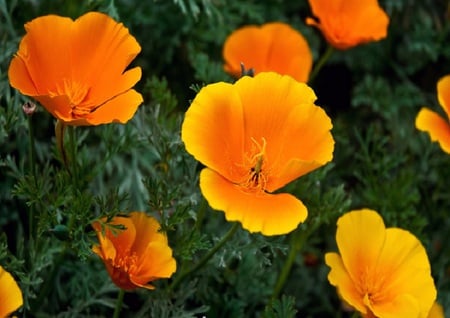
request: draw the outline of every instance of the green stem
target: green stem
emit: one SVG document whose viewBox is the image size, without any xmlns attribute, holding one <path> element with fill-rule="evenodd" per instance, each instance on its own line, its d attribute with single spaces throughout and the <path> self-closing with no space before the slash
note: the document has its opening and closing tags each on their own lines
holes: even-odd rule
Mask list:
<svg viewBox="0 0 450 318">
<path fill-rule="evenodd" d="M 299 252 L 303 246 L 306 239 L 312 231 L 305 230 L 299 229 L 292 234 L 289 252 L 287 258 L 279 275 L 272 294 L 272 300 L 277 299 L 290 273 L 292 267 Z"/>
<path fill-rule="evenodd" d="M 331 56 L 334 51 L 334 48 L 330 45 L 328 45 L 326 50 L 315 65 L 310 75 L 308 83 L 314 82 L 313 81 L 319 72 Z"/>
<path fill-rule="evenodd" d="M 201 226 L 203 222 L 203 221 L 208 205 L 207 201 L 203 198 L 202 197 L 202 201 L 200 205 L 197 213 L 197 217 L 196 221 L 195 226 L 198 231 L 200 231 Z"/>
<path fill-rule="evenodd" d="M 113 316 L 113 318 L 119 318 L 123 303 L 124 296 L 125 292 L 123 289 L 120 289 L 118 295 L 116 305 Z"/>
<path fill-rule="evenodd" d="M 36 164 L 35 147 L 35 142 L 33 129 L 32 116 L 27 114 L 28 123 L 28 127 L 29 143 L 28 147 L 29 159 L 29 167 L 30 173 L 33 179 L 34 184 L 37 188 Z M 29 226 L 29 239 L 33 238 L 34 234 L 34 228 L 35 208 L 33 203 L 30 207 L 28 218 Z"/>
<path fill-rule="evenodd" d="M 198 270 L 207 263 L 216 252 L 232 237 L 239 227 L 239 223 L 235 223 L 229 230 L 222 238 L 207 254 L 203 256 L 201 260 L 191 269 L 181 273 L 174 281 L 169 288 L 169 290 L 173 290 L 188 276 L 192 274 Z"/>
</svg>

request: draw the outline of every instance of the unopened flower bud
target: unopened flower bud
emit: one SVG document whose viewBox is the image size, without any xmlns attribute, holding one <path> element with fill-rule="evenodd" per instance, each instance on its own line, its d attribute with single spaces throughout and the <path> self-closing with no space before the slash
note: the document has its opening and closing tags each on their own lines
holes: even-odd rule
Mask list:
<svg viewBox="0 0 450 318">
<path fill-rule="evenodd" d="M 36 104 L 35 104 L 32 102 L 28 101 L 24 103 L 22 107 L 24 112 L 27 116 L 30 116 L 35 112 L 36 108 Z"/>
</svg>

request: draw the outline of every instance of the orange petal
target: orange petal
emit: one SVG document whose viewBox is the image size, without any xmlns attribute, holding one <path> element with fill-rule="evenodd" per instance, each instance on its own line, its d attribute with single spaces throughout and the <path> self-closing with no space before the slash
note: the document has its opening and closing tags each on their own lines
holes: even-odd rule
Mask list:
<svg viewBox="0 0 450 318">
<path fill-rule="evenodd" d="M 8 75 L 9 81 L 11 86 L 19 90 L 22 94 L 30 96 L 34 96 L 38 95 L 37 87 L 32 78 L 30 74 L 24 59 L 17 55 L 13 57 L 8 70 Z"/>
<path fill-rule="evenodd" d="M 108 227 L 105 228 L 105 236 L 113 245 L 118 254 L 124 255 L 128 254 L 130 250 L 134 243 L 136 236 L 136 230 L 133 223 L 131 219 L 127 217 L 116 216 L 111 220 L 110 225 L 120 225 L 124 227 L 124 229 L 114 229 L 113 231 Z M 103 240 L 103 235 L 101 231 L 97 231 L 97 235 L 99 236 L 99 241 L 101 245 Z"/>
<path fill-rule="evenodd" d="M 167 245 L 168 243 L 166 235 L 162 231 L 160 233 L 161 227 L 158 221 L 154 218 L 148 215 L 144 212 L 131 212 L 129 215 L 134 225 L 136 231 L 136 235 L 139 239 L 135 240 L 132 249 L 137 255 L 142 255 L 146 251 L 147 247 L 150 242 L 159 242 Z"/>
<path fill-rule="evenodd" d="M 330 130 L 332 126 L 331 120 L 321 108 L 314 105 L 316 97 L 312 89 L 305 84 L 296 81 L 290 77 L 270 72 L 260 74 L 253 78 L 247 77 L 241 78 L 235 85 L 240 95 L 244 110 L 245 133 L 246 149 L 251 149 L 252 139 L 258 140 L 265 139 L 267 144 L 266 159 L 271 178 L 267 182 L 267 190 L 273 191 L 304 174 L 330 161 L 333 153 L 334 143 Z"/>
<path fill-rule="evenodd" d="M 343 263 L 351 278 L 355 282 L 359 282 L 362 271 L 366 271 L 370 273 L 374 272 L 375 267 L 385 241 L 386 231 L 383 220 L 377 212 L 367 209 L 350 211 L 339 218 L 337 224 L 336 240 Z"/>
<path fill-rule="evenodd" d="M 13 312 L 17 310 L 23 303 L 23 298 L 22 293 L 19 287 L 14 279 L 10 273 L 6 271 L 0 266 L 0 304 L 1 302 L 0 311 L 0 317 L 7 317 Z"/>
<path fill-rule="evenodd" d="M 243 167 L 239 167 L 238 163 L 242 162 L 243 148 L 244 124 L 242 103 L 233 85 L 221 82 L 209 85 L 201 89 L 186 112 L 181 131 L 181 137 L 185 145 L 187 151 L 203 164 L 218 172 L 227 179 L 237 182 L 242 174 Z"/>
<path fill-rule="evenodd" d="M 426 132 L 428 132 L 432 141 L 437 141 L 445 152 L 450 154 L 450 122 L 445 120 L 438 114 L 426 108 L 422 108 L 416 118 L 415 124 L 417 129 Z"/>
<path fill-rule="evenodd" d="M 260 232 L 265 235 L 276 235 L 288 233 L 296 228 L 300 222 L 303 222 L 307 216 L 307 210 L 303 203 L 293 196 L 289 194 L 267 194 L 263 192 L 255 193 L 251 193 L 243 192 L 240 187 L 230 182 L 209 168 L 204 168 L 200 174 L 200 187 L 203 194 L 212 208 L 217 210 L 221 210 L 225 212 L 225 216 L 228 221 L 240 221 L 243 227 L 251 232 Z"/>
<path fill-rule="evenodd" d="M 342 258 L 336 253 L 325 253 L 325 262 L 331 269 L 328 275 L 328 279 L 331 285 L 336 286 L 338 290 L 339 295 L 350 305 L 363 314 L 367 314 L 367 309 L 363 302 L 361 295 L 356 288 L 356 284 L 351 278 L 342 261 Z"/>
<path fill-rule="evenodd" d="M 312 55 L 308 44 L 304 37 L 297 31 L 285 23 L 274 22 L 265 24 L 260 27 L 256 26 L 245 26 L 233 32 L 224 43 L 223 54 L 226 63 L 224 67 L 226 71 L 236 77 L 240 77 L 241 73 L 241 63 L 243 63 L 246 69 L 252 68 L 255 74 L 262 72 L 271 71 L 292 76 L 297 80 L 303 82 L 307 82 L 312 65 Z"/>
<path fill-rule="evenodd" d="M 438 99 L 440 104 L 443 108 L 447 115 L 447 117 L 450 121 L 450 75 L 448 75 L 443 77 L 438 81 L 437 86 Z"/>
</svg>

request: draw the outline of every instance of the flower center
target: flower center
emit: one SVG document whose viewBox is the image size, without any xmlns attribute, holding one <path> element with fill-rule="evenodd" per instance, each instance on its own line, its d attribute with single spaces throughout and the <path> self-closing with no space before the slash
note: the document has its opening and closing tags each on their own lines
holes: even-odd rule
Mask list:
<svg viewBox="0 0 450 318">
<path fill-rule="evenodd" d="M 82 105 L 83 100 L 85 99 L 89 91 L 89 87 L 82 83 L 75 81 L 64 79 L 62 84 L 56 86 L 56 92 L 50 95 L 53 96 L 58 96 L 65 95 L 69 100 L 70 106 L 72 110 L 71 113 L 74 118 L 80 118 L 84 117 L 92 111 L 92 107 L 84 105 Z"/>
<path fill-rule="evenodd" d="M 244 165 L 245 169 L 248 169 L 248 174 L 244 177 L 244 181 L 238 184 L 245 190 L 250 192 L 259 191 L 264 191 L 267 181 L 268 177 L 266 169 L 267 165 L 265 160 L 266 142 L 264 136 L 261 143 L 259 143 L 253 138 L 251 138 L 253 145 L 250 156 L 245 156 L 245 161 Z"/>
<path fill-rule="evenodd" d="M 132 254 L 127 253 L 124 255 L 117 255 L 113 263 L 113 267 L 120 269 L 125 272 L 131 272 L 135 270 L 136 269 L 137 257 L 136 253 L 132 253 Z"/>
</svg>

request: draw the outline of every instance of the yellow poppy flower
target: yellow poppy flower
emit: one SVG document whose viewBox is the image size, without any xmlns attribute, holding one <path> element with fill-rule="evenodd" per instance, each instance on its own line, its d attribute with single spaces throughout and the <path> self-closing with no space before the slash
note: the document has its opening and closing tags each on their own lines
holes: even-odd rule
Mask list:
<svg viewBox="0 0 450 318">
<path fill-rule="evenodd" d="M 350 305 L 366 317 L 393 318 L 426 318 L 436 298 L 436 290 L 432 276 L 428 259 L 425 249 L 417 238 L 409 232 L 398 228 L 386 228 L 380 215 L 375 211 L 364 209 L 349 212 L 339 218 L 337 225 L 336 241 L 340 254 L 334 253 L 326 253 L 325 258 L 326 263 L 331 269 L 328 278 L 329 282 L 336 287 L 340 296 Z"/>
<path fill-rule="evenodd" d="M 6 271 L 0 266 L 0 317 L 7 317 L 21 306 L 23 305 L 23 298 L 22 293 L 18 285 L 10 273 Z"/>
<path fill-rule="evenodd" d="M 93 251 L 102 259 L 111 278 L 116 285 L 125 290 L 131 290 L 141 287 L 149 289 L 154 289 L 150 282 L 160 278 L 169 278 L 176 271 L 176 264 L 175 260 L 172 256 L 172 250 L 168 245 L 168 241 L 166 235 L 160 231 L 160 225 L 157 220 L 152 217 L 148 216 L 143 212 L 133 212 L 127 217 L 115 216 L 110 224 L 124 226 L 125 230 L 117 230 L 118 233 L 112 232 L 110 228 L 102 228 L 101 223 L 97 221 L 93 223 L 93 227 L 97 233 L 99 244 L 93 247 Z"/>
<path fill-rule="evenodd" d="M 338 49 L 343 50 L 365 43 L 381 40 L 387 36 L 387 30 L 389 22 L 389 18 L 379 5 L 377 0 L 309 0 L 312 12 L 315 18 L 307 18 L 305 23 L 316 27 L 320 30 L 329 44 Z"/>
<path fill-rule="evenodd" d="M 437 92 L 439 104 L 441 105 L 447 115 L 447 119 L 442 118 L 439 114 L 427 108 L 422 108 L 416 118 L 415 125 L 417 129 L 428 133 L 432 141 L 437 141 L 442 149 L 446 153 L 450 154 L 450 74 L 440 79 L 437 84 Z"/>
<path fill-rule="evenodd" d="M 323 109 L 313 104 L 316 98 L 312 89 L 288 76 L 284 76 L 271 72 L 257 74 L 255 77 L 244 76 L 233 84 L 221 82 L 209 85 L 201 89 L 186 112 L 181 134 L 187 151 L 207 167 L 200 173 L 200 189 L 212 208 L 224 211 L 228 221 L 241 221 L 243 227 L 251 232 L 261 232 L 266 235 L 286 234 L 296 228 L 307 216 L 307 210 L 301 201 L 287 193 L 272 193 L 297 178 L 331 161 L 334 147 L 334 141 L 330 131 L 332 127 L 331 121 Z"/>
<path fill-rule="evenodd" d="M 274 22 L 258 26 L 252 25 L 243 27 L 233 32 L 225 41 L 223 49 L 223 55 L 225 62 L 224 68 L 226 72 L 237 78 L 241 77 L 241 63 L 247 70 L 252 69 L 255 75 L 261 72 L 273 71 L 285 75 L 289 75 L 301 82 L 307 82 L 312 66 L 313 61 L 311 52 L 308 44 L 304 37 L 297 31 L 287 24 L 279 22 Z"/>
<path fill-rule="evenodd" d="M 96 12 L 90 12 L 73 21 L 69 18 L 52 15 L 37 18 L 25 24 L 26 34 L 21 41 L 18 51 L 11 62 L 8 73 L 10 84 L 24 94 L 37 100 L 56 118 L 69 125 L 96 125 L 114 122 L 125 123 L 132 117 L 143 100 L 141 95 L 131 88 L 141 79 L 141 70 L 138 66 L 125 72 L 126 68 L 141 50 L 136 40 L 121 23 L 117 23 L 107 15 Z"/>
</svg>

